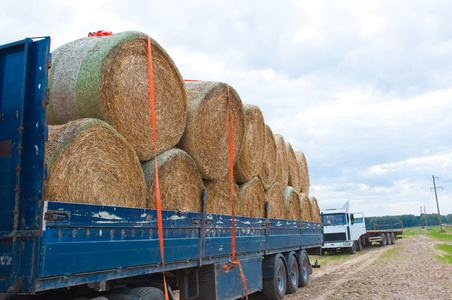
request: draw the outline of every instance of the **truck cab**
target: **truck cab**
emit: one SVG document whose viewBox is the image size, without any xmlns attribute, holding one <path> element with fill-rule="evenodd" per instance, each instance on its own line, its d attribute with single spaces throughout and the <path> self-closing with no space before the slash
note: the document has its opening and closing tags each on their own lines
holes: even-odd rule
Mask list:
<svg viewBox="0 0 452 300">
<path fill-rule="evenodd" d="M 362 250 L 362 240 L 361 238 L 366 232 L 364 216 L 363 212 L 353 213 L 350 212 L 346 209 L 329 209 L 321 212 L 323 227 L 324 225 L 324 243 L 322 247 L 323 252 L 328 251 L 347 250 L 351 253 Z"/>
</svg>

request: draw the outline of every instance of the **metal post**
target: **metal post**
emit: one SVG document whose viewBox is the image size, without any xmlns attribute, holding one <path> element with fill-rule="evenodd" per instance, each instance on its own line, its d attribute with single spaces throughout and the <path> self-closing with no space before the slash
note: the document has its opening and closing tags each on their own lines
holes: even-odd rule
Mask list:
<svg viewBox="0 0 452 300">
<path fill-rule="evenodd" d="M 437 189 L 435 181 L 435 176 L 433 175 L 432 174 L 433 182 L 434 187 L 433 187 L 435 194 L 436 203 L 438 212 L 438 216 L 440 227 L 440 232 L 444 232 L 445 231 L 442 226 L 440 211 L 438 202 L 437 193 Z M 443 187 L 439 187 L 437 188 L 441 188 Z"/>
</svg>

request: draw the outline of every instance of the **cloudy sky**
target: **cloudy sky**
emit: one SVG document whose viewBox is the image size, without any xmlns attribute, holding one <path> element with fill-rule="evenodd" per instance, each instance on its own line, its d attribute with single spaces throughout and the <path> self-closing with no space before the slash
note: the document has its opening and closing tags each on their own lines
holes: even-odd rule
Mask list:
<svg viewBox="0 0 452 300">
<path fill-rule="evenodd" d="M 310 194 L 316 196 L 321 207 L 341 205 L 348 199 L 354 211 L 363 211 L 368 216 L 416 214 L 425 206 L 427 213 L 436 212 L 432 175 L 437 176 L 439 205 L 442 214 L 452 213 L 452 24 L 452 0 L 407 1 L 326 1 L 202 0 L 180 1 L 113 1 L 50 1 L 0 0 L 0 45 L 28 37 L 51 36 L 53 50 L 92 31 L 103 30 L 115 32 L 138 30 L 149 34 L 163 46 L 175 62 L 184 78 L 227 82 L 236 89 L 244 102 L 259 106 L 268 125 L 292 144 L 295 151 L 303 151 L 307 158 L 311 180 Z"/>
</svg>

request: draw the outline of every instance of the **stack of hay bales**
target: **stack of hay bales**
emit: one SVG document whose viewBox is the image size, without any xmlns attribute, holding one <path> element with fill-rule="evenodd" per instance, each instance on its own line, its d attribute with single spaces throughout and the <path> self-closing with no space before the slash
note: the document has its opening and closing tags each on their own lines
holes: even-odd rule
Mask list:
<svg viewBox="0 0 452 300">
<path fill-rule="evenodd" d="M 234 214 L 252 217 L 265 217 L 265 203 L 268 202 L 268 218 L 316 221 L 319 217 L 317 198 L 309 196 L 309 178 L 306 160 L 302 152 L 295 152 L 291 144 L 265 124 L 263 114 L 257 106 L 243 103 L 237 91 L 225 83 L 208 81 L 196 81 L 184 82 L 175 64 L 165 51 L 155 40 L 151 39 L 152 49 L 155 104 L 156 145 L 154 149 L 149 93 L 147 34 L 131 31 L 108 36 L 83 38 L 62 46 L 53 52 L 53 64 L 49 78 L 50 99 L 46 114 L 52 132 L 47 143 L 46 161 L 49 166 L 49 175 L 46 181 L 45 194 L 47 200 L 149 208 L 156 208 L 155 163 L 154 155 L 157 154 L 160 193 L 163 209 L 184 212 L 201 212 L 201 189 L 207 189 L 206 212 L 230 215 L 234 204 Z M 229 121 L 231 119 L 233 179 L 231 188 Z"/>
</svg>

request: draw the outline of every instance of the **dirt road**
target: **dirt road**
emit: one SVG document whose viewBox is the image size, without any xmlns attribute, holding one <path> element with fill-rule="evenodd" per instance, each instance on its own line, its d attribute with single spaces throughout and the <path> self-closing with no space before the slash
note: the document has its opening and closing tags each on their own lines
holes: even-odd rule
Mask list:
<svg viewBox="0 0 452 300">
<path fill-rule="evenodd" d="M 416 236 L 398 240 L 396 244 L 382 247 L 373 246 L 353 255 L 326 255 L 318 258 L 322 267 L 318 269 L 314 269 L 308 286 L 297 290 L 296 294 L 284 296 L 284 300 L 307 299 L 314 300 L 337 299 L 452 299 L 452 265 L 446 265 L 434 257 L 440 253 L 433 246 L 438 243 L 444 243 L 432 239 L 425 235 L 416 235 Z"/>
</svg>

